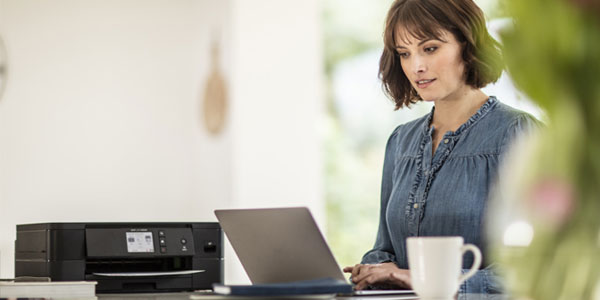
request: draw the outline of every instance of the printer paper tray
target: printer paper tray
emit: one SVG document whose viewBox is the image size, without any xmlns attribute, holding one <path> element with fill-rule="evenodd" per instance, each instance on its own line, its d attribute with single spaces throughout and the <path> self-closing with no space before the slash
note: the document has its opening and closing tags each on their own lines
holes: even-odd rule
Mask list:
<svg viewBox="0 0 600 300">
<path fill-rule="evenodd" d="M 200 273 L 205 272 L 205 270 L 186 270 L 182 271 L 158 272 L 136 272 L 114 273 L 91 273 L 96 276 L 109 277 L 143 277 L 166 276 L 171 276 L 188 275 Z"/>
</svg>

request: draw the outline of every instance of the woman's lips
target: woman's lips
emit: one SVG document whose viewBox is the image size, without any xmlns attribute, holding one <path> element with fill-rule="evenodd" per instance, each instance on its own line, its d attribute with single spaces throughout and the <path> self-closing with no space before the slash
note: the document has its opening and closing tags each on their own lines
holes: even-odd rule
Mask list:
<svg viewBox="0 0 600 300">
<path fill-rule="evenodd" d="M 433 79 L 424 79 L 416 81 L 418 89 L 422 89 L 426 88 L 433 83 L 436 79 L 435 78 Z"/>
</svg>

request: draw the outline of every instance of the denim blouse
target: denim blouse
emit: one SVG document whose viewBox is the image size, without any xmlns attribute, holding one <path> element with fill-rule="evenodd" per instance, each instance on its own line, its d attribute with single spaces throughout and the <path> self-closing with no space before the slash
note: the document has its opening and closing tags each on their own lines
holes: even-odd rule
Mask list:
<svg viewBox="0 0 600 300">
<path fill-rule="evenodd" d="M 460 292 L 473 293 L 490 293 L 501 292 L 501 288 L 485 257 L 486 251 L 484 225 L 484 217 L 488 195 L 491 186 L 497 178 L 500 160 L 513 140 L 520 132 L 537 127 L 537 121 L 530 115 L 500 102 L 492 95 L 471 118 L 454 132 L 446 132 L 433 156 L 432 153 L 432 136 L 434 128 L 430 126 L 435 108 L 427 115 L 411 122 L 398 126 L 391 135 L 387 143 L 382 178 L 380 220 L 375 246 L 363 256 L 362 264 L 372 264 L 386 262 L 395 262 L 399 268 L 408 269 L 407 253 L 405 239 L 414 236 L 462 236 L 465 242 L 478 246 L 484 255 L 480 271 L 461 286 Z M 473 264 L 473 255 L 469 253 L 463 259 L 463 273 Z"/>
</svg>

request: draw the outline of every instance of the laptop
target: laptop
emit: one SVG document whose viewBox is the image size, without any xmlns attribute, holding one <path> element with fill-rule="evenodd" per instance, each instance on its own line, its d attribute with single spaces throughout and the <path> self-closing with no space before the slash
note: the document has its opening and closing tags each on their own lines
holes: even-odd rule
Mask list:
<svg viewBox="0 0 600 300">
<path fill-rule="evenodd" d="M 235 209 L 215 210 L 215 214 L 220 224 L 253 284 L 261 284 L 310 280 L 322 278 L 333 278 L 348 282 L 346 277 L 339 266 L 308 208 L 304 207 L 287 207 L 283 208 L 247 209 Z M 357 295 L 415 294 L 410 290 L 366 290 L 354 292 Z"/>
</svg>

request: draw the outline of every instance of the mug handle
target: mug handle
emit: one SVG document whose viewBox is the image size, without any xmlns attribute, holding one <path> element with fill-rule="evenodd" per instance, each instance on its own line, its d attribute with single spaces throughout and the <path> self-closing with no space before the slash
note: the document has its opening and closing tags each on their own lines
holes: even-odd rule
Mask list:
<svg viewBox="0 0 600 300">
<path fill-rule="evenodd" d="M 464 274 L 459 277 L 459 285 L 463 283 L 466 280 L 476 274 L 481 264 L 482 256 L 480 249 L 476 246 L 472 244 L 466 244 L 461 247 L 461 252 L 463 256 L 467 251 L 471 251 L 472 252 L 474 256 L 474 260 L 473 264 L 467 273 Z"/>
</svg>

